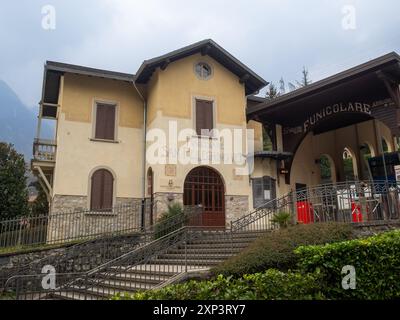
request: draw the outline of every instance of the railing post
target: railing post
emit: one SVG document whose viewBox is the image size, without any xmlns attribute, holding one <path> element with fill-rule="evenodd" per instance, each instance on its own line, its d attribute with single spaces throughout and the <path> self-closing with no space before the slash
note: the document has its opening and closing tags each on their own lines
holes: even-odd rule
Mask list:
<svg viewBox="0 0 400 320">
<path fill-rule="evenodd" d="M 185 273 L 189 272 L 188 271 L 187 258 L 187 232 L 189 231 L 185 230 L 184 244 L 185 250 Z"/>
<path fill-rule="evenodd" d="M 297 207 L 296 191 L 291 190 L 291 196 L 288 198 L 291 198 L 292 216 L 292 220 L 294 225 L 297 225 L 298 222 Z"/>
<path fill-rule="evenodd" d="M 233 221 L 231 221 L 230 224 L 230 235 L 231 249 L 231 253 L 233 256 L 234 252 L 233 239 Z"/>
</svg>

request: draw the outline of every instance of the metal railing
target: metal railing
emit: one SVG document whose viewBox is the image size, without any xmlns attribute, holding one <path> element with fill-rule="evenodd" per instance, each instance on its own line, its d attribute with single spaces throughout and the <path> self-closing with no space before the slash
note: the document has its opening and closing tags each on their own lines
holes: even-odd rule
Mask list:
<svg viewBox="0 0 400 320">
<path fill-rule="evenodd" d="M 26 276 L 22 275 L 10 278 L 7 282 L 5 293 L 12 294 L 19 299 L 65 298 L 78 299 L 107 299 L 114 294 L 121 292 L 131 293 L 142 290 L 155 289 L 169 284 L 188 272 L 194 270 L 198 271 L 206 269 L 221 262 L 238 253 L 262 233 L 279 228 L 279 224 L 272 218 L 279 213 L 289 213 L 293 223 L 322 223 L 332 221 L 358 223 L 367 221 L 399 219 L 400 187 L 397 183 L 375 182 L 356 182 L 322 185 L 290 193 L 269 202 L 231 223 L 231 228 L 226 229 L 202 227 L 202 208 L 186 208 L 186 213 L 180 217 L 173 217 L 148 227 L 142 234 L 136 245 L 128 246 L 124 252 L 118 250 L 118 245 L 101 249 L 108 253 L 107 259 L 100 260 L 88 271 L 71 276 L 64 273 L 67 269 L 56 269 L 61 273 L 55 290 L 43 289 L 38 281 L 43 279 L 43 275 Z M 90 252 L 89 246 L 86 255 Z"/>
<path fill-rule="evenodd" d="M 136 235 L 105 238 L 99 239 L 76 245 L 60 253 L 39 260 L 17 269 L 11 270 L 4 279 L 8 279 L 3 286 L 3 295 L 10 296 L 11 293 L 18 299 L 40 299 L 48 296 L 49 293 L 68 292 L 82 291 L 76 286 L 82 286 L 82 276 L 86 283 L 92 283 L 97 276 L 99 272 L 129 256 L 135 256 L 141 252 L 147 252 L 147 257 L 149 251 L 154 250 L 154 243 L 164 243 L 164 239 L 169 239 L 186 225 L 197 223 L 201 223 L 201 208 L 197 207 L 186 207 L 183 215 L 179 215 L 173 216 L 145 229 Z M 57 278 L 57 289 L 47 289 L 43 288 L 41 281 L 44 277 L 41 273 L 43 266 L 52 266 L 61 276 Z M 173 241 L 168 242 L 171 245 Z"/>
<path fill-rule="evenodd" d="M 269 230 L 276 228 L 278 226 L 271 221 L 276 214 L 283 213 L 290 213 L 292 222 L 307 224 L 311 223 L 336 222 L 361 223 L 360 222 L 394 220 L 400 218 L 400 183 L 383 181 L 348 181 L 341 183 L 320 185 L 313 187 L 297 191 L 293 191 L 279 198 L 274 199 L 244 216 L 231 223 L 231 229 L 233 232 L 238 231 L 246 231 Z"/>
<path fill-rule="evenodd" d="M 34 160 L 39 161 L 43 161 L 54 162 L 56 159 L 56 150 L 57 146 L 56 141 L 52 140 L 36 139 L 34 140 L 33 149 L 33 154 Z"/>
<path fill-rule="evenodd" d="M 82 241 L 103 236 L 125 234 L 140 231 L 142 227 L 142 209 L 143 203 L 141 199 L 135 199 L 129 203 L 116 206 L 108 210 L 97 211 L 85 210 L 60 213 L 51 213 L 46 215 L 22 217 L 17 219 L 7 220 L 0 221 L 0 248 L 7 248 L 45 245 L 54 245 L 63 244 L 71 242 Z M 145 218 L 149 215 L 151 203 L 146 200 L 145 207 Z"/>
</svg>

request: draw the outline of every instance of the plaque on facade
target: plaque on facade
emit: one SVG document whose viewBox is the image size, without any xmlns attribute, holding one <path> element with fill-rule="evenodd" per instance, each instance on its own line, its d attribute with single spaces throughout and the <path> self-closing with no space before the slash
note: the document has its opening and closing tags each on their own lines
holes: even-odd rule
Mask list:
<svg viewBox="0 0 400 320">
<path fill-rule="evenodd" d="M 175 177 L 177 173 L 177 169 L 176 165 L 166 165 L 165 168 L 165 175 L 171 177 Z"/>
</svg>

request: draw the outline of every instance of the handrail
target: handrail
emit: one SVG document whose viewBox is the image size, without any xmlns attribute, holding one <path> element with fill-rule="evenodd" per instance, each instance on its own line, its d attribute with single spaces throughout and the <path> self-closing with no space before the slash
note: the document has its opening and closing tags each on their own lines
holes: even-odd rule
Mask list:
<svg viewBox="0 0 400 320">
<path fill-rule="evenodd" d="M 296 191 L 291 191 L 281 197 L 269 201 L 245 215 L 231 222 L 231 228 L 232 232 L 241 230 L 253 223 L 272 215 L 281 209 L 286 208 L 291 205 L 291 212 L 293 215 L 295 210 L 293 206 L 298 199 L 305 199 L 310 198 L 313 193 L 320 193 L 325 195 L 329 194 L 337 196 L 337 192 L 341 190 L 358 193 L 366 193 L 385 194 L 395 187 L 400 190 L 400 182 L 391 182 L 382 180 L 368 181 L 362 181 L 358 180 L 356 181 L 350 181 L 335 183 L 323 184 Z"/>
</svg>

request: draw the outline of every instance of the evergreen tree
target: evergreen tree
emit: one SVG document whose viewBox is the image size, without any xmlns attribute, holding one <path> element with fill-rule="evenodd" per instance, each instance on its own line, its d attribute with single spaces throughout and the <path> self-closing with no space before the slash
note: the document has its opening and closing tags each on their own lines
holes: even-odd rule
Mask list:
<svg viewBox="0 0 400 320">
<path fill-rule="evenodd" d="M 272 151 L 273 147 L 271 139 L 269 134 L 268 133 L 267 127 L 264 124 L 263 127 L 263 151 Z"/>
<path fill-rule="evenodd" d="M 23 155 L 19 154 L 11 144 L 0 142 L 0 220 L 5 219 L 10 219 L 26 215 L 28 212 L 28 192 L 26 182 L 26 169 Z"/>
<path fill-rule="evenodd" d="M 282 95 L 286 93 L 286 89 L 285 82 L 283 78 L 284 77 L 282 77 L 279 82 L 280 86 L 280 95 Z"/>
<path fill-rule="evenodd" d="M 280 94 L 277 89 L 277 88 L 274 83 L 271 82 L 269 85 L 267 90 L 266 95 L 267 100 L 272 100 L 280 96 Z"/>
<path fill-rule="evenodd" d="M 300 81 L 296 81 L 298 88 L 305 87 L 311 84 L 312 82 L 309 77 L 309 73 L 305 66 L 304 68 L 303 66 L 302 77 Z"/>
</svg>

